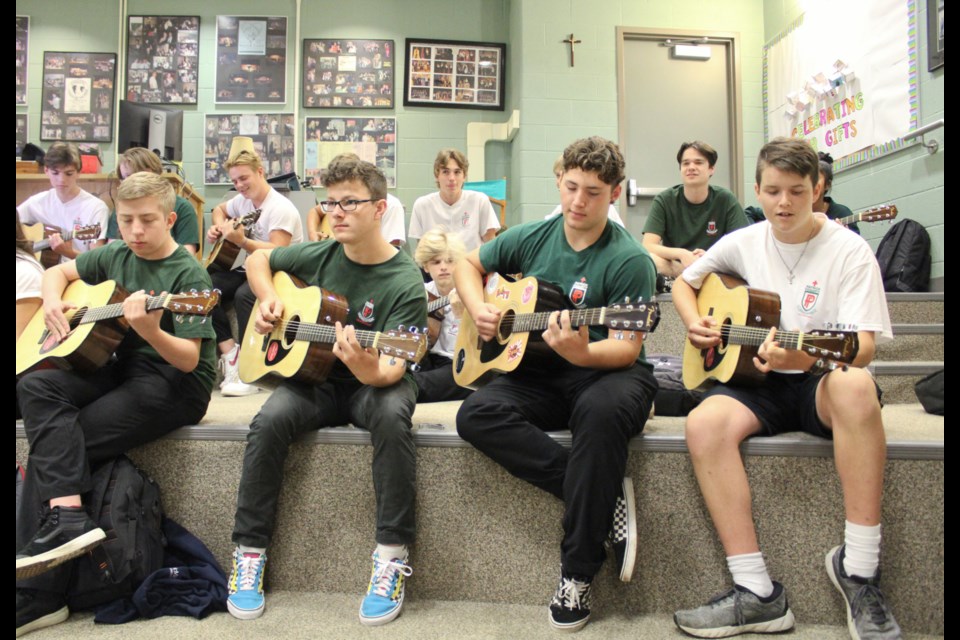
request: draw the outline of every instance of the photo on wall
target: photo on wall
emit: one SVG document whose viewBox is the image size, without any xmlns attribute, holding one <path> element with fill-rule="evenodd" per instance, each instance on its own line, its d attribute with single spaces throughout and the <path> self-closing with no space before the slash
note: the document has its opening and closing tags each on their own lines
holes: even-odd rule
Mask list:
<svg viewBox="0 0 960 640">
<path fill-rule="evenodd" d="M 349 152 L 357 154 L 360 158 L 374 164 L 384 173 L 389 188 L 397 187 L 396 172 L 397 126 L 395 117 L 307 117 L 305 121 L 304 166 L 304 176 L 312 181 L 313 186 L 321 186 L 322 175 L 331 160 L 339 154 Z"/>
<path fill-rule="evenodd" d="M 152 104 L 197 104 L 200 17 L 196 16 L 129 16 L 127 22 L 126 97 L 128 101 Z"/>
<path fill-rule="evenodd" d="M 45 51 L 43 55 L 43 77 L 40 139 L 45 141 L 64 140 L 75 142 L 108 142 L 112 141 L 114 93 L 116 74 L 116 54 L 110 53 L 75 52 L 57 52 Z"/>
<path fill-rule="evenodd" d="M 16 36 L 15 40 L 16 50 L 16 106 L 27 106 L 27 82 L 29 31 L 29 17 L 25 16 L 16 16 Z"/>
<path fill-rule="evenodd" d="M 286 103 L 287 18 L 280 17 L 217 16 L 215 102 L 219 104 L 242 103 L 246 104 L 269 103 Z"/>
<path fill-rule="evenodd" d="M 252 138 L 255 150 L 262 159 L 265 173 L 267 178 L 294 172 L 295 168 L 295 123 L 293 113 L 215 114 L 205 114 L 204 157 L 204 183 L 212 185 L 230 185 L 231 181 L 225 166 L 234 136 L 246 136 Z"/>
<path fill-rule="evenodd" d="M 393 40 L 362 40 L 342 39 L 304 39 L 303 44 L 303 96 L 302 107 L 307 108 L 344 108 L 389 109 L 394 107 L 394 57 L 395 49 Z"/>
<path fill-rule="evenodd" d="M 504 110 L 505 70 L 506 45 L 501 43 L 489 43 L 433 40 L 408 38 L 406 42 L 406 56 L 403 106 L 422 106 L 495 110 Z"/>
</svg>

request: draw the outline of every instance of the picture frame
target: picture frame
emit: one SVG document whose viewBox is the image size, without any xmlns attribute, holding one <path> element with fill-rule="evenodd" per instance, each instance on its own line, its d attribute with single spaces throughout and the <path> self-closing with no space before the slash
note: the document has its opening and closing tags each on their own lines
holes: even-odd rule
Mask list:
<svg viewBox="0 0 960 640">
<path fill-rule="evenodd" d="M 928 71 L 932 71 L 944 67 L 944 0 L 927 0 L 927 37 Z"/>
<path fill-rule="evenodd" d="M 294 113 L 217 113 L 205 113 L 204 128 L 204 185 L 232 185 L 225 166 L 234 136 L 247 136 L 252 138 L 255 150 L 261 158 L 266 176 L 270 177 L 295 172 L 296 140 Z"/>
<path fill-rule="evenodd" d="M 388 188 L 395 188 L 397 184 L 397 119 L 393 117 L 353 116 L 336 116 L 332 117 L 305 117 L 304 150 L 304 176 L 312 182 L 313 186 L 320 186 L 322 175 L 332 158 L 344 152 L 355 152 L 360 158 L 376 165 L 385 174 Z"/>
<path fill-rule="evenodd" d="M 307 108 L 332 109 L 390 109 L 394 108 L 395 45 L 393 40 L 382 40 L 337 38 L 333 39 L 304 39 L 302 49 L 302 107 Z"/>
<path fill-rule="evenodd" d="M 406 61 L 404 69 L 404 106 L 423 106 L 466 109 L 505 110 L 506 43 L 437 40 L 420 38 L 408 38 L 405 45 Z"/>
<path fill-rule="evenodd" d="M 173 104 L 196 105 L 198 90 L 200 16 L 130 15 L 127 19 L 126 73 L 125 96 L 128 101 L 149 104 Z"/>
<path fill-rule="evenodd" d="M 282 16 L 234 16 L 218 15 L 215 60 L 216 71 L 215 88 L 215 104 L 286 104 L 286 67 L 288 26 L 287 18 Z"/>
<path fill-rule="evenodd" d="M 69 52 L 43 51 L 43 76 L 40 139 L 44 141 L 66 140 L 72 142 L 111 142 L 113 135 L 113 112 L 116 76 L 116 54 L 104 52 Z"/>
<path fill-rule="evenodd" d="M 27 113 L 18 113 L 16 116 L 16 154 L 17 158 L 21 157 L 23 149 L 27 143 L 28 139 L 29 123 L 29 118 Z"/>
<path fill-rule="evenodd" d="M 28 56 L 29 34 L 29 24 L 30 18 L 27 16 L 16 16 L 16 37 L 15 41 L 16 49 L 16 106 L 27 106 Z"/>
</svg>

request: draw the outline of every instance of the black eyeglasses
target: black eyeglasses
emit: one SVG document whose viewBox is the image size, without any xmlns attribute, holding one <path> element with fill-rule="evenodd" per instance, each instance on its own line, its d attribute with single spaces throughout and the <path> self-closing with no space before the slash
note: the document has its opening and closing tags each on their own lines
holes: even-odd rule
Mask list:
<svg viewBox="0 0 960 640">
<path fill-rule="evenodd" d="M 333 213 L 338 205 L 343 212 L 351 212 L 356 210 L 359 204 L 373 202 L 376 200 L 372 199 L 365 199 L 361 200 L 353 199 L 347 199 L 339 201 L 322 201 L 318 203 L 324 213 Z"/>
</svg>

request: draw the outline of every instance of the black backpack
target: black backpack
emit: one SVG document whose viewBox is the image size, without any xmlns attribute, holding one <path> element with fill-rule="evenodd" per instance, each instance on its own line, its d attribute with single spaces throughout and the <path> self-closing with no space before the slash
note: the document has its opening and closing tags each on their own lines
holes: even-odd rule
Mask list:
<svg viewBox="0 0 960 640">
<path fill-rule="evenodd" d="M 877 249 L 877 258 L 879 263 L 885 292 L 919 292 L 928 291 L 931 267 L 931 241 L 928 233 L 922 225 L 912 219 L 904 219 L 892 226 L 883 237 Z"/>
<path fill-rule="evenodd" d="M 107 534 L 104 542 L 78 561 L 67 594 L 68 605 L 73 609 L 89 609 L 132 595 L 145 578 L 163 566 L 163 558 L 166 541 L 162 531 L 163 514 L 158 485 L 128 458 L 122 455 L 114 460 L 105 463 L 95 470 L 92 477 L 92 489 L 85 502 L 92 517 Z"/>
</svg>

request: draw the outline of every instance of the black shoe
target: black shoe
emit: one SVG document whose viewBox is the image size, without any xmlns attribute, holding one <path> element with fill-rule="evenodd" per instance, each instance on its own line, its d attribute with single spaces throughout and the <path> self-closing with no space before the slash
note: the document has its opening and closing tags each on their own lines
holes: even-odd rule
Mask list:
<svg viewBox="0 0 960 640">
<path fill-rule="evenodd" d="M 637 533 L 635 495 L 631 478 L 627 477 L 623 479 L 620 495 L 617 499 L 614 509 L 611 528 L 607 542 L 615 559 L 620 580 L 624 582 L 630 582 L 635 565 L 637 546 Z"/>
<path fill-rule="evenodd" d="M 82 554 L 99 544 L 106 536 L 104 531 L 97 526 L 82 507 L 57 507 L 49 509 L 39 529 L 32 539 L 17 553 L 16 566 L 16 579 L 20 580 L 42 574 L 50 569 Z"/>
<path fill-rule="evenodd" d="M 590 594 L 592 578 L 567 574 L 561 571 L 560 583 L 549 607 L 549 618 L 551 626 L 559 630 L 572 632 L 581 629 L 588 622 L 590 615 Z"/>
<path fill-rule="evenodd" d="M 29 589 L 17 588 L 16 595 L 17 637 L 33 631 L 54 625 L 65 621 L 70 614 L 63 595 Z"/>
</svg>

